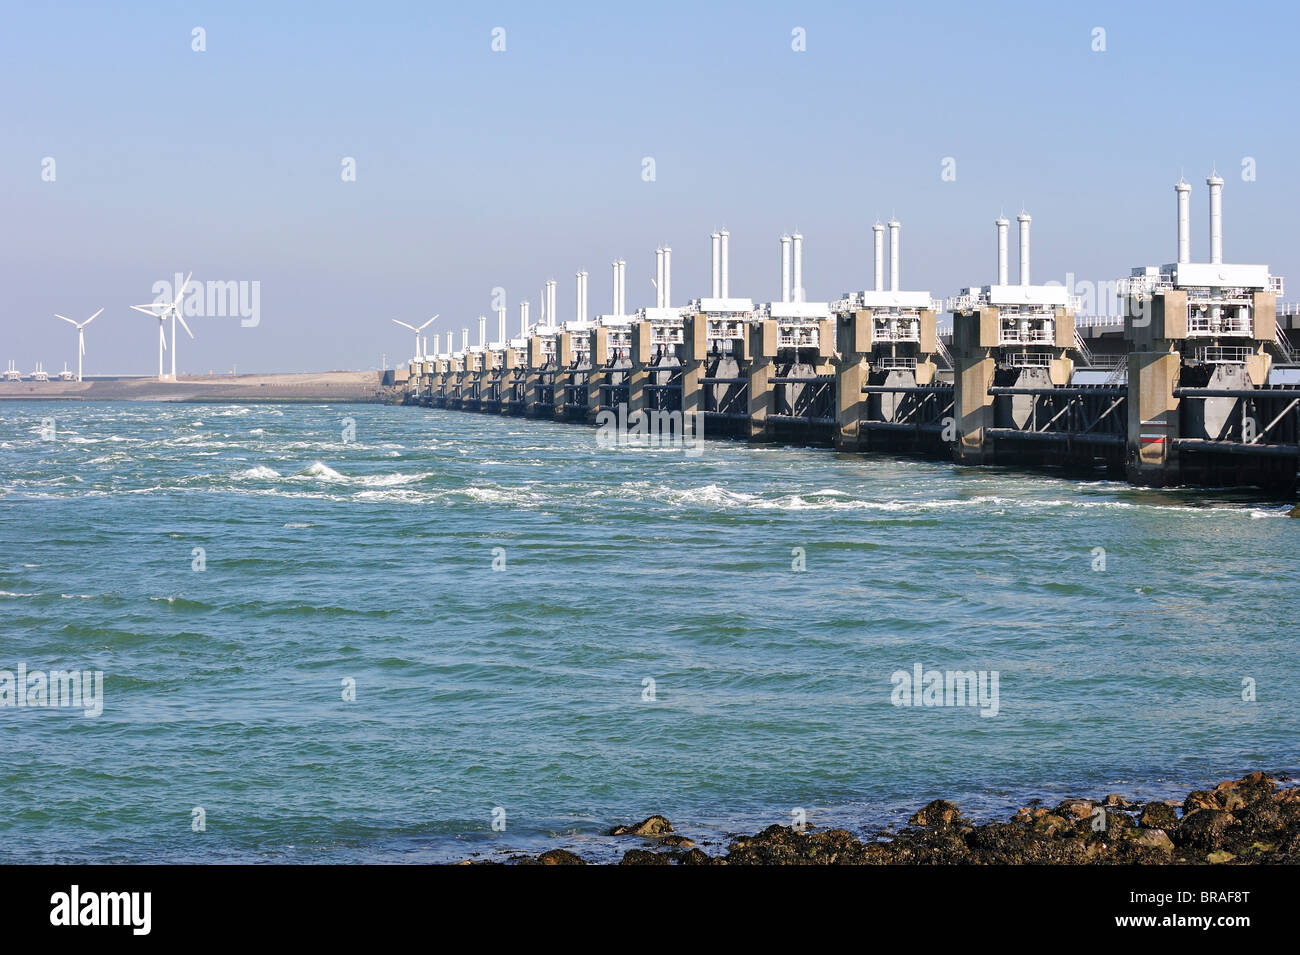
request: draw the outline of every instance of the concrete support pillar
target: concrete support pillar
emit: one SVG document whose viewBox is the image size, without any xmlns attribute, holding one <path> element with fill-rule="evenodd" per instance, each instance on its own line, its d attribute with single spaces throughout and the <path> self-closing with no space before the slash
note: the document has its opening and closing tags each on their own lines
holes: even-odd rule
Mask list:
<svg viewBox="0 0 1300 955">
<path fill-rule="evenodd" d="M 835 446 L 842 450 L 857 450 L 864 444 L 859 425 L 865 413 L 865 397 L 862 392 L 869 370 L 866 358 L 870 352 L 872 319 L 870 310 L 859 310 L 839 315 L 836 326 L 836 349 L 838 356 L 835 362 L 836 429 Z"/>
<path fill-rule="evenodd" d="M 773 386 L 770 380 L 774 373 L 778 339 L 778 323 L 771 319 L 749 323 L 747 330 L 749 335 L 748 394 L 748 435 L 751 440 L 763 439 L 767 431 L 767 419 L 774 406 Z"/>
<path fill-rule="evenodd" d="M 1254 291 L 1252 295 L 1252 337 L 1258 341 L 1274 341 L 1278 332 L 1278 327 L 1276 317 L 1276 294 L 1271 291 Z"/>
<path fill-rule="evenodd" d="M 1128 357 L 1128 377 L 1126 461 L 1127 479 L 1134 484 L 1156 486 L 1177 482 L 1177 455 L 1172 442 L 1180 436 L 1180 399 L 1174 397 L 1173 392 L 1178 383 L 1181 361 L 1178 352 L 1162 351 L 1158 352 L 1131 352 Z"/>
<path fill-rule="evenodd" d="M 703 377 L 707 355 L 707 318 L 703 313 L 685 316 L 684 323 L 684 342 L 680 358 L 681 363 L 682 407 L 683 416 L 690 415 L 703 409 L 703 398 L 700 378 Z"/>
<path fill-rule="evenodd" d="M 609 383 L 609 355 L 608 332 L 607 328 L 597 327 L 590 332 L 589 351 L 591 367 L 587 377 L 587 418 L 590 423 L 594 423 L 602 404 L 602 395 L 601 386 Z"/>
<path fill-rule="evenodd" d="M 481 358 L 481 369 L 478 375 L 478 385 L 479 411 L 487 411 L 485 403 L 491 393 L 496 374 L 495 355 L 486 349 Z"/>
<path fill-rule="evenodd" d="M 1275 341 L 1280 334 L 1284 334 L 1278 327 L 1276 316 L 1276 294 L 1271 291 L 1255 291 L 1252 295 L 1252 337 L 1259 343 Z M 1247 371 L 1254 386 L 1260 387 L 1268 381 L 1272 360 L 1261 344 L 1257 353 L 1247 360 Z"/>
<path fill-rule="evenodd" d="M 459 408 L 461 400 L 464 358 L 453 359 L 451 364 L 449 406 Z"/>
<path fill-rule="evenodd" d="M 517 364 L 515 349 L 507 348 L 504 353 L 500 389 L 500 411 L 503 415 L 509 412 L 509 402 L 512 398 L 512 385 Z"/>
<path fill-rule="evenodd" d="M 570 400 L 567 386 L 573 382 L 574 351 L 572 341 L 572 333 L 565 331 L 556 336 L 556 369 L 554 377 L 554 415 L 557 420 L 563 420 L 568 416 L 564 405 Z"/>
<path fill-rule="evenodd" d="M 818 320 L 818 356 L 815 366 L 815 374 L 820 375 L 830 375 L 834 374 L 836 323 L 831 319 Z"/>
<path fill-rule="evenodd" d="M 953 314 L 954 407 L 957 442 L 954 457 L 958 464 L 976 464 L 991 463 L 991 449 L 986 443 L 986 430 L 994 426 L 994 403 L 989 391 L 993 381 L 996 364 L 989 351 L 998 345 L 998 309 L 985 306 L 975 311 Z"/>
<path fill-rule="evenodd" d="M 546 416 L 550 417 L 550 408 L 539 401 L 539 388 L 544 367 L 542 340 L 534 335 L 528 339 L 528 350 L 525 380 L 525 413 L 530 417 L 539 417 L 546 411 Z"/>
<path fill-rule="evenodd" d="M 647 400 L 645 386 L 648 382 L 652 352 L 651 341 L 651 324 L 647 320 L 632 323 L 631 368 L 627 375 L 628 389 L 628 416 L 647 409 Z"/>
<path fill-rule="evenodd" d="M 919 313 L 919 337 L 918 350 L 923 355 L 932 355 L 937 352 L 938 333 L 937 328 L 937 317 L 934 309 L 922 309 Z"/>
</svg>

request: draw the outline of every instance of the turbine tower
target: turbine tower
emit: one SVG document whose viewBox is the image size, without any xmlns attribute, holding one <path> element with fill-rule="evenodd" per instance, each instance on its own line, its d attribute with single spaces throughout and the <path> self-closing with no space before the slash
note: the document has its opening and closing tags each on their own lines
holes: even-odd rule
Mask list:
<svg viewBox="0 0 1300 955">
<path fill-rule="evenodd" d="M 78 335 L 78 366 L 76 379 L 79 383 L 83 380 L 82 375 L 82 358 L 85 352 L 84 343 L 84 328 L 97 317 L 105 309 L 101 308 L 89 318 L 83 322 L 79 323 L 71 319 L 55 313 L 55 317 L 70 323 L 77 329 Z"/>
<path fill-rule="evenodd" d="M 194 338 L 178 307 L 192 276 L 191 272 L 185 279 L 173 301 L 169 303 L 163 302 L 155 302 L 148 305 L 132 305 L 131 308 L 159 319 L 159 379 L 176 381 L 176 325 L 177 319 L 190 338 Z M 167 347 L 164 326 L 169 314 L 172 320 L 171 373 L 169 377 L 164 373 L 163 352 Z M 163 311 L 157 313 L 153 310 L 161 306 Z"/>
<path fill-rule="evenodd" d="M 440 316 L 436 314 L 421 325 L 417 327 L 393 318 L 393 322 L 412 331 L 415 333 L 415 352 L 413 361 L 420 362 L 424 360 L 424 352 L 422 346 L 421 332 Z"/>
</svg>

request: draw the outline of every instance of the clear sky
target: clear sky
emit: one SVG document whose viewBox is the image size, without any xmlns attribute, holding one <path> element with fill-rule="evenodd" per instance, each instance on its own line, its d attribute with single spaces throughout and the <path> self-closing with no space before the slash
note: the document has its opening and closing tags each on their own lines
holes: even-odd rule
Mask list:
<svg viewBox="0 0 1300 955">
<path fill-rule="evenodd" d="M 153 373 L 157 362 L 155 323 L 127 307 L 153 299 L 152 284 L 185 270 L 204 280 L 260 282 L 260 325 L 198 317 L 179 351 L 181 372 L 308 370 L 375 367 L 411 356 L 411 335 L 390 322 L 443 315 L 428 331 L 474 328 L 495 286 L 506 288 L 512 332 L 521 297 L 538 304 L 543 281 L 557 278 L 560 317 L 573 317 L 575 270 L 588 269 L 592 310 L 608 311 L 611 258 L 626 258 L 629 308 L 653 302 L 654 247 L 672 245 L 674 305 L 708 292 L 711 230 L 731 230 L 731 293 L 765 301 L 779 296 L 779 234 L 802 231 L 807 297 L 822 301 L 871 284 L 871 223 L 895 215 L 902 221 L 902 287 L 945 295 L 994 278 L 996 215 L 1033 214 L 1033 280 L 1106 280 L 1175 258 L 1175 180 L 1184 172 L 1192 190 L 1192 258 L 1207 257 L 1206 176 L 1215 162 L 1224 178 L 1224 248 L 1227 261 L 1267 263 L 1299 290 L 1295 46 L 1300 17 L 1294 4 L 656 3 L 541 4 L 307 3 L 10 4 L 0 41 L 0 360 L 75 366 L 75 333 L 52 313 L 81 318 L 106 307 L 87 333 L 86 373 Z M 342 181 L 343 158 L 356 159 L 356 181 Z M 505 28 L 505 52 L 493 52 L 493 28 Z M 192 50 L 194 28 L 205 30 L 206 51 Z M 655 160 L 655 181 L 643 181 L 643 158 Z M 945 157 L 955 160 L 956 180 L 942 178 Z M 792 50 L 796 27 L 806 35 L 806 51 Z M 1094 52 L 1096 27 L 1105 29 L 1105 52 Z M 1241 178 L 1245 158 L 1254 160 L 1255 181 Z"/>
</svg>

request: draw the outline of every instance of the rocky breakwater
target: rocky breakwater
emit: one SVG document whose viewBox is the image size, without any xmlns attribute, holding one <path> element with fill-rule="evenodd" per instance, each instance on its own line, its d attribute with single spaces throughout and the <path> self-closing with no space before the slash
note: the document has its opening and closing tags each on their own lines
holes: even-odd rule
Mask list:
<svg viewBox="0 0 1300 955">
<path fill-rule="evenodd" d="M 936 799 L 913 814 L 907 827 L 891 837 L 863 839 L 845 829 L 813 830 L 774 825 L 756 834 L 734 838 L 723 854 L 711 855 L 677 832 L 664 816 L 652 816 L 635 825 L 615 827 L 608 835 L 641 841 L 623 854 L 620 865 L 769 865 L 896 864 L 919 865 L 982 864 L 1300 864 L 1300 786 L 1281 787 L 1275 778 L 1256 771 L 1240 779 L 1223 781 L 1212 789 L 1191 791 L 1181 802 L 1130 802 L 1116 793 L 1101 799 L 1067 799 L 1052 809 L 1023 807 L 1006 822 L 969 822 L 954 803 Z M 562 848 L 536 855 L 509 859 L 515 864 L 586 864 L 581 857 Z"/>
</svg>

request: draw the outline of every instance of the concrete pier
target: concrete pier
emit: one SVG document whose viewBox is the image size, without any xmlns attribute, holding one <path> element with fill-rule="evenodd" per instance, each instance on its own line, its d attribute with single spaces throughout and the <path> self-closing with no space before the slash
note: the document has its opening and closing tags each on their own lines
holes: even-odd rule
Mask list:
<svg viewBox="0 0 1300 955">
<path fill-rule="evenodd" d="M 957 441 L 953 451 L 954 460 L 961 464 L 983 464 L 992 454 L 987 442 L 987 432 L 993 425 L 993 397 L 990 393 L 997 364 L 991 353 L 996 346 L 999 314 L 997 307 L 985 307 L 970 311 L 953 313 L 954 394 L 955 420 Z"/>
<path fill-rule="evenodd" d="M 862 447 L 861 427 L 865 409 L 864 390 L 870 369 L 868 361 L 871 350 L 870 326 L 871 312 L 865 309 L 845 310 L 838 315 L 836 326 L 837 353 L 834 361 L 836 396 L 836 422 L 835 445 L 839 450 L 856 451 Z"/>
<path fill-rule="evenodd" d="M 747 354 L 741 356 L 748 361 L 747 387 L 748 438 L 760 439 L 766 436 L 770 417 L 775 411 L 774 393 L 772 379 L 776 372 L 778 330 L 777 321 L 769 319 L 752 322 L 749 326 L 749 333 Z"/>
</svg>

